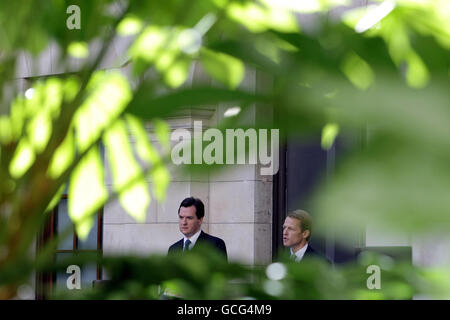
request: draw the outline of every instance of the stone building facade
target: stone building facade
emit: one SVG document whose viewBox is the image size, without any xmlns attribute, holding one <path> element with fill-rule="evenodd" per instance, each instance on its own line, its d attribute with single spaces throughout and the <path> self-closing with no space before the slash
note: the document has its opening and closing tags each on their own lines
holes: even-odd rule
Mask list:
<svg viewBox="0 0 450 320">
<path fill-rule="evenodd" d="M 201 176 L 193 174 L 187 175 L 175 166 L 170 166 L 172 178 L 167 194 L 167 199 L 163 204 L 153 200 L 148 208 L 145 223 L 139 223 L 126 213 L 117 200 L 107 203 L 103 210 L 103 231 L 102 246 L 104 254 L 130 254 L 149 255 L 155 253 L 164 254 L 170 245 L 181 238 L 178 226 L 177 210 L 180 203 L 185 197 L 194 196 L 203 199 L 205 206 L 204 231 L 224 239 L 226 243 L 230 260 L 241 262 L 248 265 L 262 265 L 272 262 L 273 220 L 286 212 L 274 212 L 273 198 L 274 176 L 260 176 L 259 165 L 231 165 L 217 172 Z M 421 238 L 413 237 L 400 237 L 386 234 L 367 225 L 364 238 L 360 244 L 362 247 L 388 246 L 398 246 L 411 247 L 413 264 L 420 266 L 442 265 L 450 261 L 450 241 L 446 235 L 435 235 Z M 29 79 L 59 74 L 54 62 L 59 52 L 55 46 L 51 46 L 36 59 L 24 54 L 20 55 L 16 81 L 23 90 L 27 89 Z M 229 105 L 218 105 L 195 109 L 187 109 L 166 119 L 172 130 L 179 128 L 194 130 L 194 121 L 202 120 L 204 128 L 216 126 L 222 119 Z M 123 62 L 117 59 L 129 43 L 129 39 L 116 40 L 107 58 L 100 68 L 119 69 Z M 253 70 L 248 69 L 242 87 L 257 92 L 264 89 L 268 84 Z M 247 125 L 255 124 L 260 117 L 273 117 L 273 115 L 254 106 L 246 110 L 245 119 Z M 188 85 L 205 80 L 200 66 L 193 66 Z M 107 170 L 105 184 L 111 189 L 112 182 Z M 80 62 L 74 59 L 71 63 L 74 71 L 79 67 Z M 152 129 L 148 127 L 149 138 L 153 140 Z M 128 69 L 122 68 L 124 74 L 128 74 Z M 149 180 L 148 186 L 151 191 L 152 186 Z"/>
</svg>

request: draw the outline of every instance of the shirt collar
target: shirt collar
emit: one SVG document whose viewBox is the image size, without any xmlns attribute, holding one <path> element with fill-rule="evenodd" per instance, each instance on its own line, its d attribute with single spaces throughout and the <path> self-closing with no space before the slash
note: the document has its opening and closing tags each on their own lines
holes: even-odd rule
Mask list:
<svg viewBox="0 0 450 320">
<path fill-rule="evenodd" d="M 296 252 L 294 253 L 293 253 L 292 249 L 290 249 L 290 252 L 292 254 L 290 255 L 295 254 L 296 257 L 295 261 L 297 262 L 301 261 L 307 249 L 308 245 L 308 243 L 306 243 L 306 245 L 302 248 Z"/>
<path fill-rule="evenodd" d="M 199 231 L 189 238 L 185 237 L 187 236 L 184 236 L 183 241 L 183 246 L 187 239 L 188 241 L 188 239 L 192 242 L 191 243 L 189 247 L 190 248 L 192 248 L 195 244 L 198 239 L 198 238 L 200 235 L 202 230 L 200 229 Z"/>
</svg>

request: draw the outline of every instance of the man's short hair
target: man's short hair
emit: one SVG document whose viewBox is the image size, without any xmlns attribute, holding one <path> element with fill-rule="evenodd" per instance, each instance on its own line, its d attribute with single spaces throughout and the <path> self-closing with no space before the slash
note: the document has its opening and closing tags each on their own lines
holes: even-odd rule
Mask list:
<svg viewBox="0 0 450 320">
<path fill-rule="evenodd" d="M 293 211 L 289 212 L 287 216 L 296 219 L 300 221 L 300 228 L 303 233 L 306 229 L 310 231 L 310 233 L 306 240 L 307 240 L 308 242 L 312 232 L 312 219 L 309 213 L 303 210 L 298 209 Z"/>
<path fill-rule="evenodd" d="M 200 219 L 204 217 L 204 205 L 202 201 L 200 199 L 192 197 L 187 197 L 189 198 L 185 198 L 181 203 L 179 207 L 178 212 L 179 213 L 181 207 L 186 207 L 195 206 L 196 210 L 196 215 L 198 219 Z"/>
</svg>

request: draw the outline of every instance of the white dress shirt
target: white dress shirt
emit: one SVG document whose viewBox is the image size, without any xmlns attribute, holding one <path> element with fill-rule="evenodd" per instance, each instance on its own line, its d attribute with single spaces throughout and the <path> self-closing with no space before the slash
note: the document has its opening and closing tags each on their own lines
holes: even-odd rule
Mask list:
<svg viewBox="0 0 450 320">
<path fill-rule="evenodd" d="M 184 236 L 183 247 L 184 248 L 186 240 L 190 239 L 189 240 L 191 241 L 190 247 L 189 245 L 189 250 L 191 250 L 194 246 L 198 238 L 199 237 L 202 230 L 200 229 L 199 231 L 189 238 L 185 237 L 187 236 Z"/>
<path fill-rule="evenodd" d="M 295 261 L 297 262 L 301 261 L 307 249 L 308 245 L 308 242 L 304 247 L 297 251 L 298 252 L 293 253 L 292 249 L 290 249 L 291 256 L 293 254 L 295 254 L 296 258 Z"/>
</svg>

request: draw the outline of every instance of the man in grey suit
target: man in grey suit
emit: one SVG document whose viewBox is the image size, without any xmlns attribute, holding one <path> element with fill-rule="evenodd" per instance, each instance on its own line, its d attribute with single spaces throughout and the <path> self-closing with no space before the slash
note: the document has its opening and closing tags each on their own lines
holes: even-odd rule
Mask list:
<svg viewBox="0 0 450 320">
<path fill-rule="evenodd" d="M 208 244 L 221 252 L 227 260 L 227 252 L 225 242 L 221 239 L 208 234 L 201 230 L 204 214 L 204 204 L 199 198 L 189 197 L 182 201 L 178 210 L 180 232 L 185 236 L 181 240 L 171 245 L 168 251 L 169 254 L 179 250 L 187 251 L 188 250 L 194 250 L 197 243 L 201 243 Z"/>
</svg>

